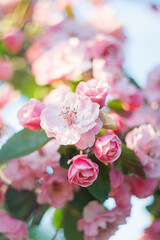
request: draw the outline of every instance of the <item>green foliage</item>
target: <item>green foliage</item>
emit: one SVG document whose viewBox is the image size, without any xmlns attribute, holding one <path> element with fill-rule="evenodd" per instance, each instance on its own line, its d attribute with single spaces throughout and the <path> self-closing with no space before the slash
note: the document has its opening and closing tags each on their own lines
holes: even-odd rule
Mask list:
<svg viewBox="0 0 160 240">
<path fill-rule="evenodd" d="M 6 237 L 2 234 L 0 234 L 0 240 L 6 240 Z"/>
<path fill-rule="evenodd" d="M 57 228 L 63 227 L 62 226 L 64 213 L 64 209 L 56 209 L 54 214 L 53 221 L 53 225 Z"/>
<path fill-rule="evenodd" d="M 19 191 L 12 188 L 9 188 L 6 194 L 4 206 L 11 216 L 12 216 L 17 219 L 26 220 L 31 220 L 30 225 L 30 227 L 35 225 L 39 225 L 40 222 L 44 214 L 47 210 L 49 207 L 47 204 L 43 205 L 39 205 L 36 201 L 36 196 L 34 192 L 26 191 L 27 190 Z"/>
<path fill-rule="evenodd" d="M 81 213 L 82 213 L 84 207 L 91 201 L 95 200 L 95 198 L 91 195 L 87 189 L 88 188 L 79 188 L 81 189 L 77 192 L 75 192 L 74 199 L 73 201 L 69 202 L 70 205 Z"/>
<path fill-rule="evenodd" d="M 64 226 L 64 233 L 66 240 L 84 240 L 83 235 L 83 233 L 78 231 L 77 228 L 77 223 L 80 218 L 79 214 L 78 212 L 73 210 L 74 209 L 70 209 L 67 213 L 65 217 Z"/>
<path fill-rule="evenodd" d="M 46 211 L 47 211 L 49 207 L 50 206 L 46 204 L 42 205 L 36 204 L 36 206 L 33 211 L 34 215 L 33 214 L 31 226 L 39 225 L 42 218 Z"/>
<path fill-rule="evenodd" d="M 144 168 L 136 154 L 132 150 L 128 148 L 123 144 L 122 145 L 122 152 L 119 158 L 116 162 L 114 166 L 125 174 L 133 174 L 138 175 L 143 178 L 145 178 Z"/>
<path fill-rule="evenodd" d="M 159 208 L 160 202 L 160 190 L 157 190 L 154 195 L 154 200 L 152 204 L 148 206 L 147 205 L 147 209 L 152 215 L 153 216 L 155 217 L 153 218 L 160 218 L 160 206 Z"/>
<path fill-rule="evenodd" d="M 43 130 L 35 131 L 33 131 L 28 129 L 24 129 L 19 132 L 13 135 L 2 147 L 0 151 L 0 163 L 3 163 L 8 161 L 9 160 L 21 157 L 31 153 L 32 152 L 40 148 L 44 145 L 50 140 L 53 138 L 48 138 Z"/>
<path fill-rule="evenodd" d="M 33 211 L 35 206 L 36 206 L 36 197 L 34 193 L 32 192 L 27 191 L 23 190 L 24 191 L 18 191 L 12 188 L 9 188 L 6 194 L 5 201 L 5 207 L 9 214 L 15 218 L 20 219 L 26 220 L 32 212 Z"/>
<path fill-rule="evenodd" d="M 51 89 L 51 86 L 47 85 L 45 86 L 41 86 L 37 85 L 33 76 L 26 70 L 28 69 L 20 69 L 16 70 L 13 77 L 10 82 L 14 87 L 14 88 L 18 90 L 23 94 L 29 97 L 30 98 L 35 98 L 41 100 L 42 100 L 44 96 L 48 94 Z M 14 64 L 20 65 L 19 63 L 20 59 L 16 59 L 17 63 Z M 20 60 L 23 61 L 23 59 Z"/>
<path fill-rule="evenodd" d="M 108 103 L 108 107 L 114 110 L 119 111 L 124 111 L 123 107 L 122 106 L 122 102 L 121 101 L 117 99 L 118 100 L 112 100 L 109 102 Z"/>
<path fill-rule="evenodd" d="M 99 200 L 103 200 L 107 199 L 108 195 L 110 191 L 110 184 L 109 171 L 109 167 L 98 160 L 95 156 L 91 154 L 91 155 L 87 156 L 91 159 L 96 163 L 99 165 L 99 173 L 98 177 L 95 181 L 91 186 L 87 187 L 88 191 L 97 199 Z"/>
<path fill-rule="evenodd" d="M 59 150 L 60 155 L 61 153 L 60 163 L 61 167 L 67 169 L 69 169 L 69 166 L 72 164 L 68 164 L 67 161 L 72 158 L 76 155 L 80 154 L 79 153 L 75 146 L 73 145 L 68 145 L 66 146 L 61 146 Z"/>
</svg>

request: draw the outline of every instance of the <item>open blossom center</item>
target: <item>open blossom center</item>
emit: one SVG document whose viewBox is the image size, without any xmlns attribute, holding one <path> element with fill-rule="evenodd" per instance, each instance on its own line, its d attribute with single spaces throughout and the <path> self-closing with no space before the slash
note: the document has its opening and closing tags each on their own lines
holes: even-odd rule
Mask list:
<svg viewBox="0 0 160 240">
<path fill-rule="evenodd" d="M 60 112 L 59 116 L 63 117 L 63 119 L 65 119 L 70 127 L 73 123 L 74 125 L 77 118 L 77 113 L 76 108 L 73 108 L 73 110 L 70 106 L 66 107 L 63 106 L 63 110 Z M 78 106 L 77 107 L 78 109 Z"/>
</svg>

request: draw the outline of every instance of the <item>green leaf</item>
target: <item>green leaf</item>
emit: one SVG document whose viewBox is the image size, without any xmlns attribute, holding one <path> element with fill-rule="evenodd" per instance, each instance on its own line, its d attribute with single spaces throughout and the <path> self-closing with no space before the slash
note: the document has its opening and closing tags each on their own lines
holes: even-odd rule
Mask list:
<svg viewBox="0 0 160 240">
<path fill-rule="evenodd" d="M 0 240 L 6 240 L 6 237 L 2 234 L 0 234 Z"/>
<path fill-rule="evenodd" d="M 108 103 L 108 107 L 117 111 L 124 111 L 124 110 L 122 106 L 122 102 L 121 101 L 117 99 L 118 100 L 113 100 L 109 102 Z"/>
<path fill-rule="evenodd" d="M 32 222 L 31 226 L 38 225 L 39 225 L 42 218 L 46 211 L 47 211 L 49 207 L 50 206 L 46 204 L 42 205 L 37 204 L 35 209 L 34 210 L 33 219 L 32 217 Z"/>
<path fill-rule="evenodd" d="M 83 235 L 83 233 L 78 231 L 77 228 L 77 223 L 80 217 L 78 214 L 79 213 L 73 210 L 69 210 L 71 211 L 68 211 L 65 217 L 64 224 L 64 233 L 66 240 L 84 240 Z"/>
<path fill-rule="evenodd" d="M 68 164 L 67 161 L 72 158 L 76 155 L 79 154 L 79 153 L 75 146 L 71 145 L 66 145 L 68 146 L 61 146 L 59 150 L 59 152 L 61 155 L 60 161 L 60 165 L 62 168 L 69 169 L 69 168 L 71 164 Z"/>
<path fill-rule="evenodd" d="M 133 78 L 129 77 L 128 76 L 130 83 L 131 83 L 136 86 L 136 87 L 141 89 L 141 88 L 138 84 Z"/>
<path fill-rule="evenodd" d="M 91 195 L 87 189 L 88 188 L 79 188 L 81 189 L 77 192 L 75 192 L 74 199 L 73 201 L 69 202 L 70 205 L 77 210 L 82 213 L 84 207 L 91 201 L 92 201 L 96 199 Z"/>
<path fill-rule="evenodd" d="M 33 131 L 28 129 L 24 129 L 19 132 L 15 134 L 4 144 L 0 150 L 0 163 L 3 163 L 8 161 L 9 160 L 21 157 L 29 154 L 34 151 L 35 151 L 40 148 L 53 138 L 48 138 L 43 130 L 35 131 Z"/>
<path fill-rule="evenodd" d="M 44 96 L 45 96 L 49 93 L 52 88 L 52 87 L 48 85 L 44 86 L 40 86 L 36 84 L 34 77 L 29 73 L 28 68 L 27 70 L 27 64 L 25 63 L 26 65 L 22 66 L 22 68 L 16 70 L 13 77 L 10 82 L 14 87 L 16 89 L 20 91 L 23 95 L 27 95 L 30 98 L 35 98 L 41 100 L 42 100 Z M 15 64 L 15 66 L 21 67 L 20 64 L 20 59 L 18 58 L 14 58 L 13 60 Z M 24 62 L 24 59 L 22 58 L 21 57 L 21 61 Z"/>
<path fill-rule="evenodd" d="M 116 162 L 114 166 L 125 174 L 133 174 L 138 175 L 143 178 L 145 178 L 144 168 L 136 154 L 132 150 L 128 148 L 123 144 L 122 145 L 122 152 L 119 158 Z"/>
<path fill-rule="evenodd" d="M 61 227 L 64 215 L 64 209 L 56 209 L 54 213 L 53 222 L 53 224 L 56 228 L 60 228 Z"/>
<path fill-rule="evenodd" d="M 159 208 L 160 200 L 160 191 L 158 190 L 154 195 L 154 200 L 152 204 L 146 207 L 149 212 L 155 217 L 153 218 L 160 218 L 160 206 Z"/>
<path fill-rule="evenodd" d="M 101 162 L 93 155 L 89 155 L 88 157 L 93 160 L 93 161 L 99 165 L 99 173 L 98 177 L 95 181 L 91 186 L 87 187 L 88 191 L 97 199 L 99 200 L 103 200 L 107 199 L 107 197 L 110 191 L 110 184 L 109 171 L 109 167 L 105 165 Z"/>
<path fill-rule="evenodd" d="M 25 191 L 18 191 L 12 188 L 9 188 L 6 194 L 5 199 L 5 203 L 4 205 L 9 214 L 15 218 L 19 219 L 23 219 L 23 220 L 29 217 L 29 216 L 32 212 L 33 211 L 36 204 L 36 196 L 33 192 Z"/>
</svg>

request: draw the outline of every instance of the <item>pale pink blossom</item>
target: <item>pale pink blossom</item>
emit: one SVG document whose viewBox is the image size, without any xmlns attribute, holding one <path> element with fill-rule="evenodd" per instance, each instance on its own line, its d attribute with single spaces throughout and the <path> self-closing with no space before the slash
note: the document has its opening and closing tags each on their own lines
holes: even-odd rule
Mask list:
<svg viewBox="0 0 160 240">
<path fill-rule="evenodd" d="M 36 187 L 37 180 L 45 175 L 47 166 L 49 166 L 54 170 L 60 167 L 59 163 L 60 155 L 58 152 L 59 145 L 56 140 L 51 140 L 51 141 L 47 143 L 47 144 L 37 151 L 34 152 L 21 158 L 12 160 L 7 163 L 7 167 L 4 172 L 5 176 L 11 181 L 13 187 L 19 190 L 21 189 L 32 190 Z"/>
<path fill-rule="evenodd" d="M 6 80 L 10 80 L 12 78 L 13 74 L 13 65 L 11 61 L 9 60 L 2 60 L 1 58 L 0 63 L 0 82 L 2 79 L 2 81 Z"/>
<path fill-rule="evenodd" d="M 90 185 L 97 179 L 99 171 L 99 169 L 98 165 L 87 158 L 87 155 L 77 155 L 67 162 L 69 163 L 73 162 L 69 169 L 68 174 L 68 178 L 70 183 L 72 183 L 72 182 L 81 186 L 86 187 Z"/>
<path fill-rule="evenodd" d="M 155 178 L 160 176 L 160 151 L 159 153 L 160 145 L 160 136 L 154 129 L 151 125 L 144 124 L 139 127 L 140 128 L 135 128 L 127 134 L 125 139 L 127 147 L 128 147 L 134 151 L 135 151 L 141 162 L 144 167 L 145 172 L 147 176 L 151 178 Z"/>
<path fill-rule="evenodd" d="M 64 0 L 66 1 L 62 0 L 57 0 L 55 4 L 56 8 L 61 10 L 65 10 L 66 7 L 74 7 L 75 3 L 76 5 L 77 0 Z"/>
<path fill-rule="evenodd" d="M 142 91 L 134 85 L 130 83 L 128 79 L 126 78 L 122 78 L 120 82 L 119 80 L 113 87 L 112 85 L 112 89 L 111 93 L 114 98 L 117 99 L 121 100 L 123 103 L 123 108 L 127 111 L 131 111 L 141 107 L 143 103 L 144 99 L 143 98 Z"/>
<path fill-rule="evenodd" d="M 92 59 L 96 58 L 100 59 L 104 59 L 107 65 L 112 66 L 122 67 L 124 60 L 124 56 L 122 47 L 119 41 L 118 40 L 110 36 L 98 35 L 90 42 L 88 49 L 88 53 Z"/>
<path fill-rule="evenodd" d="M 7 163 L 7 167 L 4 172 L 5 176 L 11 181 L 13 187 L 18 190 L 24 189 L 27 190 L 32 190 L 36 187 L 36 183 L 35 178 L 36 180 L 35 174 L 31 171 L 30 167 L 26 165 L 22 165 L 21 160 L 22 159 L 15 159 L 13 160 L 12 160 Z"/>
<path fill-rule="evenodd" d="M 57 10 L 55 5 L 53 1 L 51 0 L 38 0 L 40 1 L 36 1 L 33 7 L 33 11 L 32 16 L 33 22 L 37 24 L 38 25 L 46 27 L 47 26 L 52 26 L 56 24 L 57 24 L 62 21 L 64 17 L 63 18 L 63 13 Z"/>
<path fill-rule="evenodd" d="M 149 178 L 143 179 L 139 177 L 135 178 L 131 184 L 132 195 L 133 194 L 139 198 L 145 198 L 152 195 L 156 189 L 158 184 L 158 178 Z"/>
<path fill-rule="evenodd" d="M 54 139 L 50 141 L 37 151 L 34 152 L 21 158 L 21 165 L 24 166 L 28 166 L 35 175 L 37 177 L 42 177 L 46 170 L 46 167 L 49 166 L 53 168 L 53 170 L 58 167 L 60 167 L 59 163 L 60 157 L 60 153 L 59 155 L 58 150 L 60 146 L 58 142 Z"/>
<path fill-rule="evenodd" d="M 41 126 L 45 131 L 48 137 L 55 137 L 61 145 L 74 144 L 80 148 L 84 149 L 93 145 L 95 140 L 95 136 L 100 130 L 102 126 L 102 121 L 98 118 L 99 114 L 99 106 L 97 103 L 93 103 L 89 98 L 80 96 L 75 93 L 70 92 L 65 94 L 62 101 L 57 101 L 55 100 L 52 104 L 48 104 L 41 114 Z M 88 140 L 86 141 L 87 136 L 88 136 Z"/>
<path fill-rule="evenodd" d="M 61 42 L 51 49 L 47 50 L 32 63 L 32 71 L 36 78 L 36 82 L 40 85 L 50 84 L 60 79 L 71 80 L 78 76 L 83 72 L 87 71 L 91 66 L 90 62 L 87 58 L 86 56 L 84 47 L 80 44 L 79 40 L 75 38 L 73 38 L 68 41 L 62 42 Z"/>
<path fill-rule="evenodd" d="M 113 36 L 122 42 L 124 42 L 125 38 L 125 35 L 123 30 L 123 26 L 121 22 L 116 18 L 115 13 L 115 9 L 113 8 L 108 4 L 98 4 L 100 5 L 96 7 L 91 16 L 89 20 L 89 21 L 97 30 L 97 31 L 108 35 L 108 34 Z M 95 2 L 100 2 L 100 0 L 92 0 Z M 101 1 L 102 3 L 102 0 Z"/>
<path fill-rule="evenodd" d="M 76 93 L 83 96 L 87 96 L 92 100 L 90 101 L 95 102 L 99 104 L 101 109 L 104 106 L 105 102 L 107 96 L 109 91 L 109 87 L 107 83 L 106 82 L 102 82 L 95 79 L 92 79 L 86 82 L 80 82 L 77 87 L 76 89 Z"/>
<path fill-rule="evenodd" d="M 130 183 L 126 178 L 124 182 L 123 180 L 123 184 L 120 184 L 122 185 L 118 188 L 118 192 L 117 190 L 112 197 L 114 197 L 114 198 L 116 202 L 117 207 L 119 207 L 119 208 L 124 210 L 126 216 L 129 216 L 130 215 L 131 207 L 131 188 Z"/>
<path fill-rule="evenodd" d="M 45 97 L 43 100 L 44 103 L 47 104 L 54 102 L 55 100 L 57 101 L 61 101 L 65 95 L 66 94 L 72 90 L 67 86 L 68 85 L 62 84 L 60 85 L 55 89 L 53 90 L 47 95 Z"/>
<path fill-rule="evenodd" d="M 69 201 L 73 200 L 73 186 L 70 184 L 69 183 L 66 177 L 62 175 L 58 175 L 54 174 L 53 176 L 46 176 L 44 177 L 40 193 L 39 194 L 37 199 L 38 203 L 42 204 L 47 203 L 54 207 L 58 209 L 63 208 L 66 202 Z"/>
<path fill-rule="evenodd" d="M 104 1 L 105 0 L 91 0 L 95 5 L 102 4 Z"/>
<path fill-rule="evenodd" d="M 2 14 L 7 14 L 13 12 L 11 11 L 15 11 L 14 10 L 20 1 L 21 0 L 1 0 L 0 3 L 0 12 L 4 13 Z"/>
<path fill-rule="evenodd" d="M 110 177 L 111 189 L 109 196 L 114 196 L 115 194 L 119 189 L 119 186 L 120 188 L 124 180 L 123 174 L 119 171 L 113 168 L 111 168 L 109 172 Z"/>
<path fill-rule="evenodd" d="M 9 31 L 5 33 L 3 37 L 3 41 L 5 45 L 6 46 L 8 51 L 12 53 L 16 53 L 20 51 L 22 49 L 25 38 L 25 33 L 18 29 L 10 29 Z"/>
<path fill-rule="evenodd" d="M 93 70 L 93 77 L 98 80 L 101 81 L 106 82 L 111 86 L 111 90 L 112 90 L 112 86 L 115 84 L 124 77 L 124 76 L 121 69 L 120 68 L 115 66 L 111 66 L 107 65 L 105 60 L 103 59 L 98 59 L 96 58 L 94 59 L 93 60 L 92 66 Z"/>
<path fill-rule="evenodd" d="M 25 128 L 33 130 L 37 130 L 41 129 L 40 122 L 40 116 L 42 111 L 45 107 L 45 104 L 41 102 L 38 100 L 34 99 L 30 99 L 29 103 L 25 105 L 19 110 L 17 115 L 19 120 L 19 124 Z"/>
<path fill-rule="evenodd" d="M 152 224 L 151 226 L 146 229 L 145 228 L 145 233 L 142 235 L 144 236 L 142 236 L 137 240 L 159 240 L 160 236 L 160 219 L 155 219 Z"/>
<path fill-rule="evenodd" d="M 145 89 L 144 90 L 144 94 L 147 99 L 149 103 L 155 102 L 159 104 L 160 104 L 160 65 L 156 66 L 149 74 L 147 80 L 147 85 Z"/>
<path fill-rule="evenodd" d="M 5 236 L 11 240 L 21 240 L 26 239 L 24 240 L 29 240 L 28 235 L 27 228 L 24 222 L 19 220 L 12 217 L 8 214 L 2 210 L 0 210 L 0 233 L 4 234 Z"/>
<path fill-rule="evenodd" d="M 93 151 L 96 157 L 101 161 L 105 163 L 112 163 L 118 159 L 121 153 L 121 146 L 122 142 L 121 141 L 118 137 L 118 136 L 113 133 L 108 132 L 105 136 L 98 138 L 96 142 L 95 141 L 94 149 Z"/>
<path fill-rule="evenodd" d="M 5 105 L 14 100 L 19 96 L 19 93 L 13 89 L 12 85 L 5 83 L 7 84 L 0 85 L 0 108 L 3 108 Z"/>
<path fill-rule="evenodd" d="M 84 231 L 84 236 L 85 240 L 107 240 L 114 234 L 117 229 L 118 231 L 118 226 L 125 223 L 125 219 L 126 217 L 123 213 L 123 211 L 117 208 L 116 208 L 112 210 L 105 211 L 103 206 L 96 201 L 90 201 L 83 211 L 83 218 L 78 221 L 78 230 L 80 231 Z"/>
<path fill-rule="evenodd" d="M 160 129 L 160 126 L 159 115 L 158 111 L 155 111 L 152 109 L 147 105 L 142 105 L 142 107 L 133 112 L 124 118 L 124 126 L 126 129 L 127 130 L 134 127 L 138 126 L 142 124 L 150 124 L 156 128 L 156 129 Z"/>
<path fill-rule="evenodd" d="M 121 133 L 123 128 L 123 122 L 122 118 L 119 114 L 115 113 L 110 113 L 109 115 L 113 120 L 116 124 L 117 128 L 117 130 L 111 130 L 115 133 Z"/>
</svg>

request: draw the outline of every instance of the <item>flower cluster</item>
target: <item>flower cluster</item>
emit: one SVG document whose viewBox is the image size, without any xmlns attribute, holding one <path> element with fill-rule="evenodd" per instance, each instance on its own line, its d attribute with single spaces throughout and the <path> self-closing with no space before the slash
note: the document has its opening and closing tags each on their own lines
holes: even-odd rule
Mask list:
<svg viewBox="0 0 160 240">
<path fill-rule="evenodd" d="M 124 72 L 124 50 L 126 38 L 123 29 L 123 25 L 116 19 L 113 9 L 102 0 L 85 0 L 90 8 L 82 23 L 78 18 L 80 0 L 59 0 L 53 1 L 49 0 L 29 1 L 7 0 L 0 2 L 0 143 L 0 209 L 0 233 L 11 240 L 29 240 L 44 214 L 50 206 L 56 209 L 53 224 L 59 228 L 64 228 L 64 235 L 67 240 L 73 240 L 72 231 L 74 231 L 74 239 L 97 240 L 108 240 L 118 229 L 120 225 L 125 224 L 131 212 L 131 197 L 136 195 L 139 199 L 154 195 L 154 202 L 148 209 L 155 218 L 151 227 L 147 228 L 140 240 L 159 240 L 159 212 L 154 209 L 160 198 L 159 184 L 160 170 L 160 124 L 159 119 L 160 91 L 160 66 L 155 67 L 149 74 L 146 85 L 143 89 Z M 24 129 L 10 137 L 11 133 L 7 134 L 8 123 L 5 119 L 6 106 L 17 100 L 20 94 L 27 95 L 29 99 L 21 98 L 27 103 L 18 109 L 17 115 L 19 126 Z M 115 200 L 115 206 L 111 209 L 107 208 L 108 198 Z M 12 120 L 11 113 L 8 117 Z"/>
</svg>

